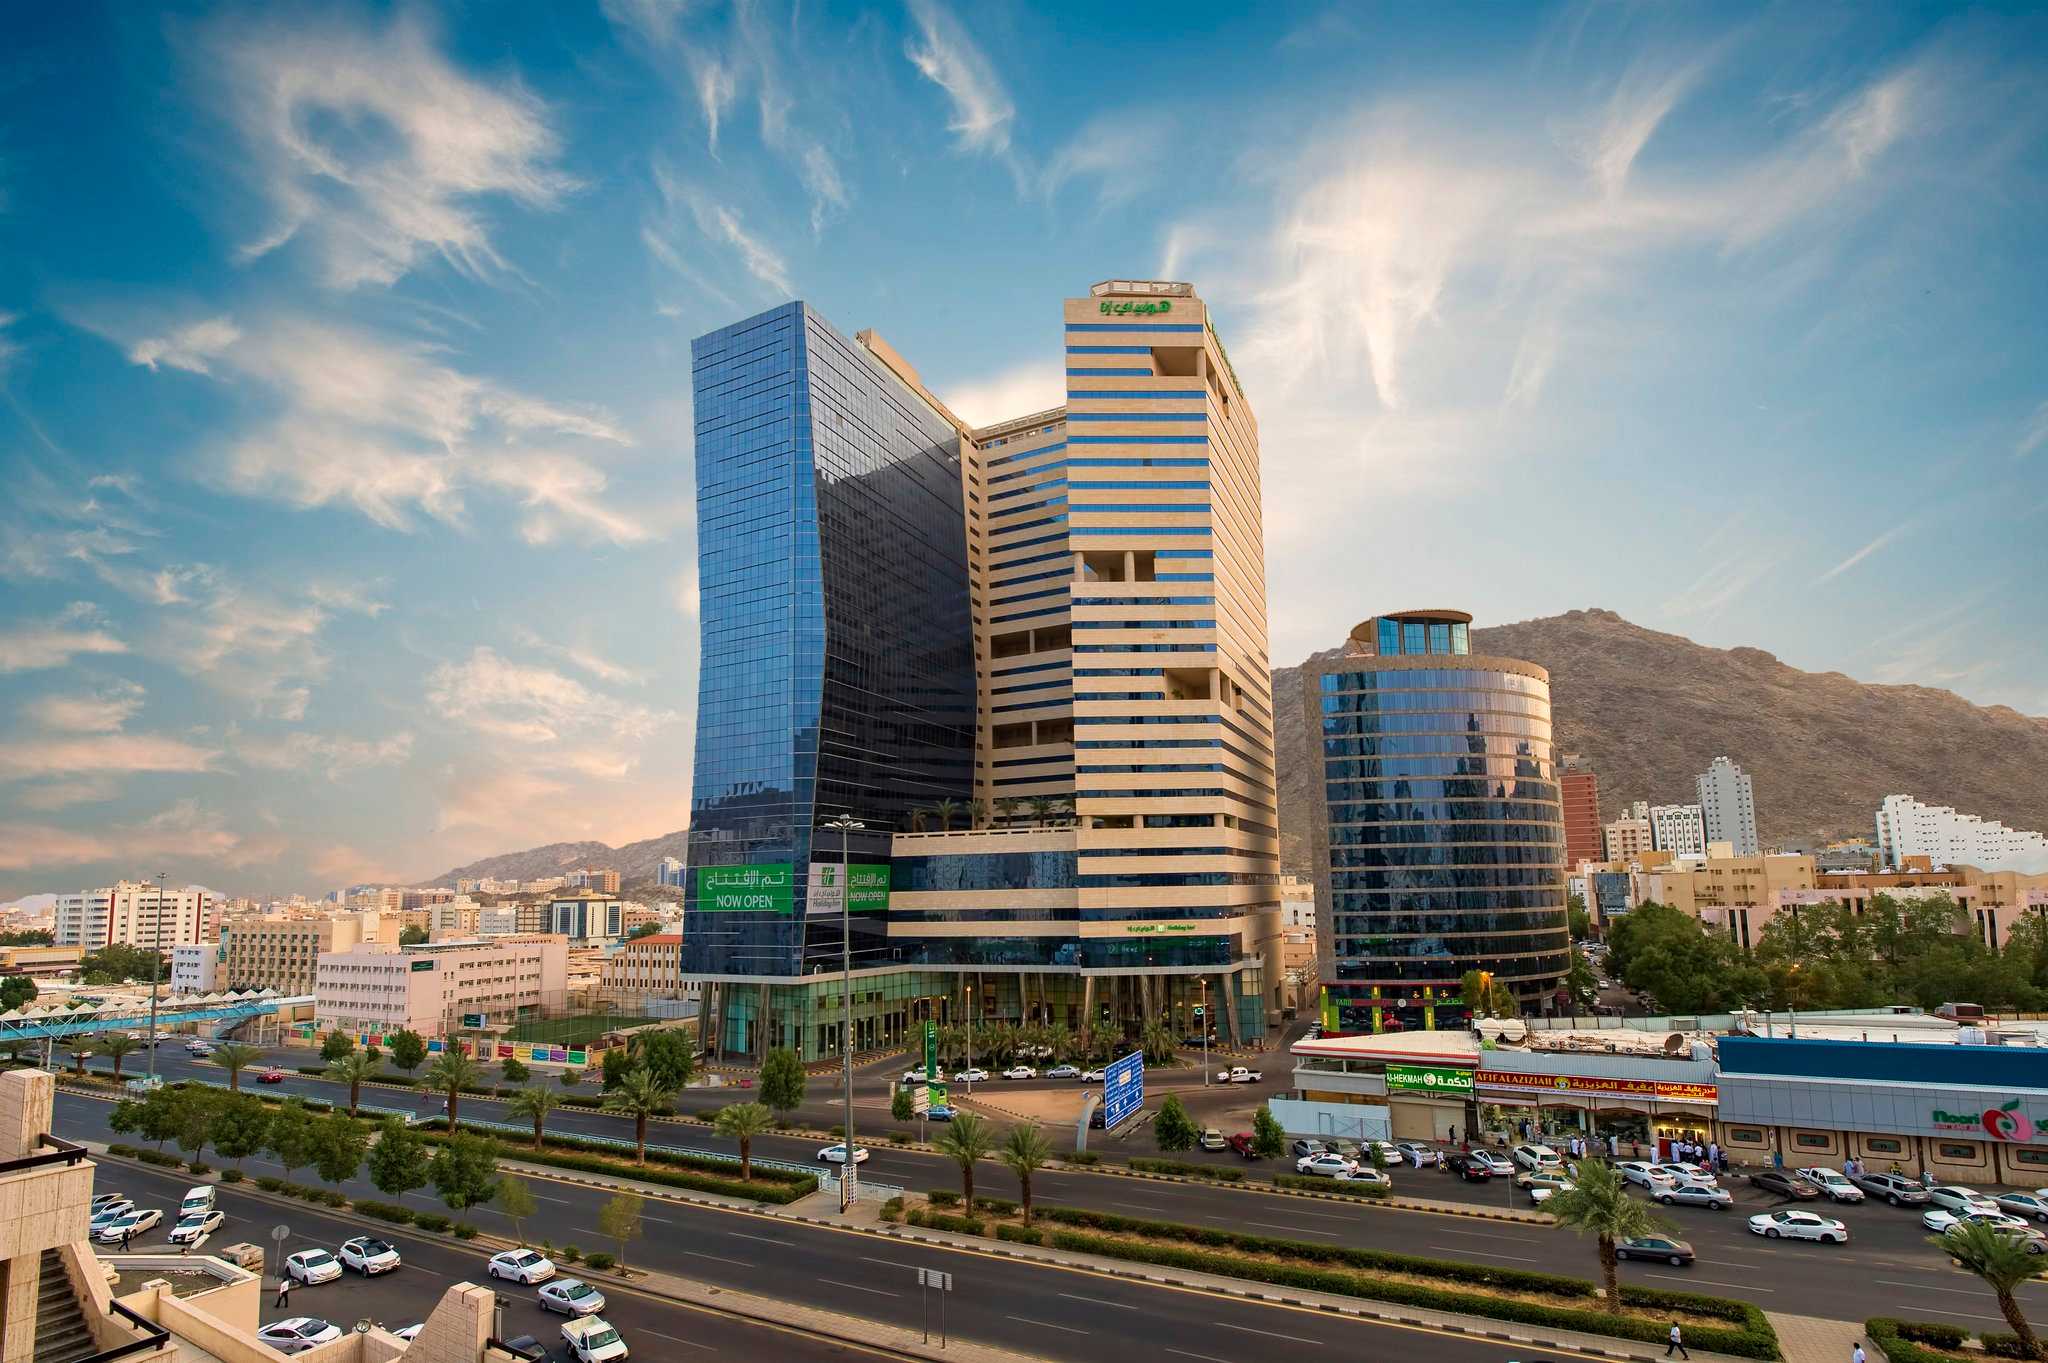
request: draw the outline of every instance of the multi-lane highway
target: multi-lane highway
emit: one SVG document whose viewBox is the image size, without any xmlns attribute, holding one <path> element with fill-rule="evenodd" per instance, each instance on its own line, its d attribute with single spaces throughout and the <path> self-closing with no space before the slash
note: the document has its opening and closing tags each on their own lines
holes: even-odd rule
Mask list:
<svg viewBox="0 0 2048 1363">
<path fill-rule="evenodd" d="M 1957 1270 L 1929 1244 L 1916 1212 L 1877 1205 L 1822 1209 L 1851 1226 L 1848 1246 L 1765 1240 L 1744 1229 L 1748 1216 L 1778 1204 L 1730 1177 L 1737 1204 L 1727 1212 L 1682 1207 L 1667 1214 L 1700 1255 L 1690 1270 L 1631 1263 L 1624 1272 L 1645 1283 L 1741 1297 L 1773 1310 L 1854 1321 L 1882 1313 L 2003 1327 L 1992 1296 L 1976 1279 Z M 1144 1181 L 1108 1173 L 1042 1172 L 1034 1181 L 1036 1195 L 1046 1202 L 1349 1245 L 1597 1276 L 1597 1259 L 1592 1242 L 1546 1226 L 1364 1207 L 1183 1183 Z M 958 1186 L 958 1168 L 941 1156 L 875 1143 L 863 1172 L 871 1179 L 917 1190 Z M 1512 1196 L 1504 1182 L 1470 1186 L 1439 1170 L 1393 1170 L 1397 1194 L 1502 1207 Z M 564 1108 L 549 1117 L 550 1130 L 620 1135 L 627 1124 L 601 1113 Z M 753 1144 L 757 1156 L 814 1161 L 820 1141 L 764 1136 Z M 656 1126 L 659 1142 L 708 1149 L 729 1148 L 701 1126 Z M 388 1089 L 365 1090 L 364 1102 L 438 1112 L 439 1097 Z M 221 1078 L 217 1067 L 194 1063 L 166 1048 L 159 1058 L 160 1073 Z M 339 1090 L 331 1083 L 293 1074 L 277 1088 L 332 1100 Z M 461 1110 L 466 1117 L 506 1120 L 501 1105 L 465 1096 Z M 980 1189 L 1001 1196 L 1011 1191 L 1008 1175 L 992 1167 L 977 1178 Z M 2048 1312 L 2048 1284 L 2023 1286 L 2021 1295 Z"/>
<path fill-rule="evenodd" d="M 1050 1359 L 1091 1361 L 1148 1357 L 1227 1363 L 1324 1350 L 1332 1357 L 1384 1358 L 1422 1353 L 1454 1363 L 1498 1363 L 1526 1352 L 1437 1332 L 1419 1331 L 978 1254 L 891 1242 L 855 1232 L 664 1201 L 649 1201 L 644 1239 L 629 1249 L 630 1263 L 710 1284 L 785 1298 L 914 1330 L 920 1328 L 922 1307 L 914 1271 L 922 1265 L 954 1273 L 947 1324 L 959 1336 Z M 589 1248 L 605 1244 L 596 1227 L 597 1209 L 610 1194 L 578 1186 L 534 1180 L 548 1238 Z M 348 1235 L 313 1211 L 269 1206 L 232 1188 L 222 1189 L 223 1202 L 239 1222 L 288 1221 L 298 1242 L 320 1227 L 321 1243 L 336 1245 Z M 66 1138 L 108 1140 L 108 1103 L 59 1093 L 56 1125 Z M 125 1192 L 153 1178 L 167 1201 L 176 1182 L 124 1167 L 105 1171 L 102 1181 Z M 622 1309 L 615 1321 L 627 1332 L 646 1327 L 688 1341 L 695 1326 L 666 1316 L 645 1327 Z M 480 1275 L 485 1255 L 448 1246 L 447 1280 Z M 510 1234 L 509 1224 L 485 1207 L 465 1215 L 491 1233 Z M 290 1314 L 319 1314 L 317 1290 L 293 1296 Z M 391 1200 L 360 1178 L 342 1186 L 352 1196 Z M 413 1193 L 402 1200 L 422 1210 L 436 1207 L 430 1193 Z M 250 1172 L 276 1172 L 276 1166 L 251 1159 Z M 784 1351 L 777 1341 L 767 1356 L 809 1357 Z M 240 1239 L 234 1221 L 221 1233 Z"/>
</svg>

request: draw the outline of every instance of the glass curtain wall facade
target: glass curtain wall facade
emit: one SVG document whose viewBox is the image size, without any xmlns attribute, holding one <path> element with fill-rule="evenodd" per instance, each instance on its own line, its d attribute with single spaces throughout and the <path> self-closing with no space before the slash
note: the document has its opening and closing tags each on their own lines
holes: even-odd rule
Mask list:
<svg viewBox="0 0 2048 1363">
<path fill-rule="evenodd" d="M 1470 656 L 1466 615 L 1434 610 L 1372 619 L 1355 629 L 1348 655 L 1323 664 L 1307 698 L 1311 731 L 1319 736 L 1325 783 L 1315 842 L 1320 912 L 1318 926 L 1326 1027 L 1343 1033 L 1457 1027 L 1469 1020 L 1460 980 L 1467 970 L 1487 971 L 1526 999 L 1555 988 L 1568 966 L 1565 839 L 1553 749 L 1547 672 L 1519 660 Z"/>
<path fill-rule="evenodd" d="M 799 301 L 699 337 L 692 345 L 702 653 L 682 959 L 686 979 L 770 982 L 840 967 L 841 930 L 837 899 L 810 900 L 819 868 L 841 863 L 841 836 L 821 826 L 845 814 L 867 825 L 849 838 L 845 860 L 886 873 L 889 834 L 909 826 L 913 811 L 972 794 L 975 690 L 958 431 L 951 421 Z M 857 971 L 903 960 L 887 933 L 887 897 L 854 896 L 853 959 Z"/>
</svg>

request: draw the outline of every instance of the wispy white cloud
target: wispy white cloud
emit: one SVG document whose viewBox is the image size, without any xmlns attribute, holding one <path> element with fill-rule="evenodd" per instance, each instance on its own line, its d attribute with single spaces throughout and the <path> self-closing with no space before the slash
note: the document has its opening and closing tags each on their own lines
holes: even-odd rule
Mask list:
<svg viewBox="0 0 2048 1363">
<path fill-rule="evenodd" d="M 1910 531 L 1918 522 L 1910 518 L 1885 530 L 1812 580 L 1816 586 L 1829 581 L 1851 570 Z"/>
<path fill-rule="evenodd" d="M 13 364 L 21 353 L 22 349 L 19 343 L 11 338 L 7 333 L 19 320 L 19 315 L 11 312 L 0 311 L 0 383 L 4 383 Z"/>
<path fill-rule="evenodd" d="M 442 663 L 428 676 L 427 699 L 442 716 L 488 736 L 527 744 L 548 745 L 575 734 L 598 735 L 611 740 L 639 740 L 674 719 L 675 715 L 601 693 L 560 672 L 503 657 L 490 647 L 478 647 L 463 661 Z"/>
<path fill-rule="evenodd" d="M 111 633 L 99 611 L 89 603 L 75 603 L 59 616 L 39 622 L 24 622 L 9 628 L 0 628 L 0 674 L 66 666 L 79 656 L 121 654 L 128 652 L 128 645 Z"/>
<path fill-rule="evenodd" d="M 127 356 L 132 362 L 154 370 L 163 365 L 199 374 L 209 374 L 211 362 L 241 337 L 230 318 L 223 316 L 196 321 L 182 326 L 170 335 L 147 337 L 135 344 Z"/>
<path fill-rule="evenodd" d="M 25 716 L 44 729 L 68 732 L 103 733 L 119 731 L 142 706 L 146 692 L 140 685 L 124 681 L 83 693 L 45 695 L 31 701 L 24 708 Z"/>
<path fill-rule="evenodd" d="M 319 773 L 334 781 L 364 769 L 403 765 L 411 758 L 415 736 L 403 731 L 372 741 L 304 731 L 274 735 L 232 734 L 228 744 L 235 758 L 247 767 L 261 770 Z"/>
<path fill-rule="evenodd" d="M 2024 458 L 2048 443 L 2048 401 L 2044 401 L 2034 411 L 2015 449 L 2015 458 Z"/>
<path fill-rule="evenodd" d="M 117 734 L 81 736 L 37 737 L 0 742 L 0 781 L 17 781 L 53 777 L 69 778 L 150 773 L 193 773 L 209 771 L 220 753 L 167 735 Z"/>
<path fill-rule="evenodd" d="M 655 182 L 667 211 L 664 226 L 686 212 L 702 238 L 717 246 L 730 249 L 744 270 L 776 297 L 785 298 L 793 294 L 788 266 L 779 252 L 745 226 L 737 210 L 713 198 L 705 189 L 680 178 L 659 162 L 655 168 Z M 660 243 L 657 254 L 685 276 L 694 273 L 676 246 L 673 231 L 664 231 L 650 224 L 650 247 Z"/>
<path fill-rule="evenodd" d="M 17 871 L 116 862 L 132 865 L 143 859 L 234 870 L 274 862 L 287 846 L 283 838 L 268 834 L 252 835 L 230 828 L 222 815 L 183 800 L 137 823 L 109 826 L 89 832 L 42 824 L 0 823 L 0 871 Z"/>
<path fill-rule="evenodd" d="M 939 396 L 951 410 L 972 426 L 985 426 L 1062 405 L 1066 398 L 1064 369 L 1055 361 L 1036 361 L 1004 370 L 989 377 L 948 386 Z"/>
<path fill-rule="evenodd" d="M 1097 205 L 1108 207 L 1132 200 L 1163 180 L 1173 164 L 1168 153 L 1174 122 L 1170 116 L 1157 110 L 1127 109 L 1096 116 L 1051 155 L 1040 177 L 1040 189 L 1047 198 L 1055 197 L 1068 184 L 1085 180 L 1095 181 Z"/>
<path fill-rule="evenodd" d="M 908 0 L 911 13 L 919 33 L 906 44 L 906 55 L 919 72 L 946 93 L 953 109 L 949 127 L 960 150 L 1002 157 L 1010 153 L 1015 105 L 993 65 L 951 11 L 937 0 Z"/>
<path fill-rule="evenodd" d="M 304 16 L 218 26 L 205 46 L 206 78 L 225 94 L 247 168 L 270 207 L 270 222 L 242 251 L 246 259 L 265 255 L 298 238 L 306 241 L 327 284 L 337 288 L 391 284 L 417 267 L 425 254 L 437 255 L 465 274 L 481 277 L 505 268 L 476 202 L 494 194 L 544 209 L 575 187 L 554 165 L 559 142 L 544 104 L 513 80 L 487 82 L 462 71 L 437 48 L 433 34 L 411 13 L 374 25 L 326 11 L 324 19 Z"/>
</svg>

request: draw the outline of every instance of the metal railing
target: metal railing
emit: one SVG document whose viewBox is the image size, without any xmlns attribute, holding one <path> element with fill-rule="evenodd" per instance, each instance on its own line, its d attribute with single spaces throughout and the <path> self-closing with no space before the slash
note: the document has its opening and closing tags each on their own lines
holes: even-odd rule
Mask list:
<svg viewBox="0 0 2048 1363">
<path fill-rule="evenodd" d="M 89 1152 L 81 1146 L 46 1133 L 39 1135 L 38 1145 L 52 1147 L 51 1151 L 24 1156 L 0 1163 L 0 1173 L 9 1173 L 21 1170 L 57 1164 L 73 1165 L 89 1158 Z"/>
<path fill-rule="evenodd" d="M 167 1329 L 149 1320 L 118 1301 L 110 1302 L 110 1310 L 145 1332 L 143 1337 L 94 1354 L 80 1363 L 109 1363 L 128 1356 L 168 1346 L 173 1338 Z"/>
</svg>

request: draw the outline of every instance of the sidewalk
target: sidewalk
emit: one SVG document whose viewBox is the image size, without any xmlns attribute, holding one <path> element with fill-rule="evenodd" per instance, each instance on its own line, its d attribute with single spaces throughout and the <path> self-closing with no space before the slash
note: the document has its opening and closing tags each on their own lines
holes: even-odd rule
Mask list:
<svg viewBox="0 0 2048 1363">
<path fill-rule="evenodd" d="M 1882 1352 L 1866 1340 L 1861 1323 L 1825 1319 L 1767 1311 L 1767 1316 L 1778 1335 L 1786 1363 L 1846 1363 L 1856 1342 L 1862 1341 L 1873 1354 Z"/>
</svg>

